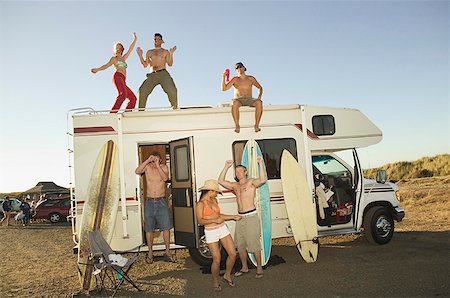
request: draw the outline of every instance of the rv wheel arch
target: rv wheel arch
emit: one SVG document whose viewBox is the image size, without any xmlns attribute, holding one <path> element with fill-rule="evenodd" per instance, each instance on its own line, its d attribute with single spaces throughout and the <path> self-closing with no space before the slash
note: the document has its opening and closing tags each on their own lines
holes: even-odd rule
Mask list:
<svg viewBox="0 0 450 298">
<path fill-rule="evenodd" d="M 394 230 L 394 221 L 391 213 L 386 207 L 382 206 L 374 206 L 366 211 L 363 221 L 364 233 L 366 238 L 369 242 L 373 244 L 377 244 L 381 245 L 389 243 L 393 236 Z"/>
</svg>

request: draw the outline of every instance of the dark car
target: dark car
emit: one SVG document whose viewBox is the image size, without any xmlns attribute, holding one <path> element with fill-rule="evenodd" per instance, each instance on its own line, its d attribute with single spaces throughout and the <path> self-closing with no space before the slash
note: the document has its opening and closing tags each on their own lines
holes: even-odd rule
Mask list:
<svg viewBox="0 0 450 298">
<path fill-rule="evenodd" d="M 37 205 L 36 209 L 36 213 L 33 219 L 48 219 L 52 223 L 57 223 L 61 221 L 65 221 L 67 216 L 69 215 L 70 205 L 70 199 L 69 198 L 65 199 L 61 199 L 55 200 L 48 199 L 43 201 Z"/>
</svg>

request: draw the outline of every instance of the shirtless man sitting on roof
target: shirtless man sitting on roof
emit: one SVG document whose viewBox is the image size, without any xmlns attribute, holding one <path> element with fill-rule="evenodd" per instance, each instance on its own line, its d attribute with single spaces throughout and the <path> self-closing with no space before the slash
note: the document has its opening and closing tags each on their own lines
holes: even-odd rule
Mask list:
<svg viewBox="0 0 450 298">
<path fill-rule="evenodd" d="M 263 107 L 261 98 L 263 91 L 263 89 L 256 79 L 252 76 L 247 76 L 245 73 L 246 69 L 243 63 L 239 62 L 234 66 L 238 75 L 234 77 L 228 82 L 226 82 L 226 72 L 225 70 L 222 76 L 222 91 L 226 91 L 232 87 L 234 87 L 234 97 L 232 103 L 232 114 L 235 124 L 235 132 L 238 133 L 240 132 L 239 118 L 239 110 L 240 106 L 250 106 L 256 108 L 255 113 L 255 124 L 254 129 L 256 133 L 260 131 L 259 125 L 263 110 Z M 258 96 L 255 100 L 252 96 L 252 87 L 255 86 L 258 90 Z"/>
</svg>

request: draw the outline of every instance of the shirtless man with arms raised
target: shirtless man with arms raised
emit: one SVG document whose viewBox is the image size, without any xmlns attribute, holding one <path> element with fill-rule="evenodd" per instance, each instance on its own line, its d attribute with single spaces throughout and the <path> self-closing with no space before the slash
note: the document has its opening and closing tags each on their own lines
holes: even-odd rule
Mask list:
<svg viewBox="0 0 450 298">
<path fill-rule="evenodd" d="M 235 173 L 238 182 L 232 182 L 225 180 L 226 173 L 233 164 L 232 160 L 226 161 L 225 165 L 219 177 L 219 184 L 235 193 L 238 207 L 238 212 L 242 219 L 236 222 L 236 227 L 234 240 L 238 250 L 242 265 L 242 269 L 234 274 L 238 277 L 249 272 L 247 261 L 247 251 L 254 253 L 255 258 L 257 265 L 257 269 L 255 278 L 263 278 L 263 269 L 261 263 L 261 242 L 260 244 L 261 230 L 260 221 L 255 207 L 254 200 L 257 188 L 267 181 L 262 163 L 262 158 L 258 157 L 259 172 L 263 174 L 257 179 L 248 178 L 247 169 L 241 165 L 236 166 Z"/>
<path fill-rule="evenodd" d="M 235 123 L 235 132 L 238 133 L 240 132 L 239 118 L 239 108 L 242 106 L 248 106 L 255 107 L 255 124 L 254 129 L 256 133 L 260 131 L 259 125 L 263 110 L 263 107 L 261 98 L 263 91 L 263 89 L 256 79 L 252 76 L 249 76 L 245 74 L 246 69 L 243 63 L 239 62 L 234 66 L 238 75 L 234 77 L 228 82 L 226 82 L 226 72 L 225 70 L 222 76 L 222 91 L 226 91 L 232 87 L 234 87 L 234 97 L 232 103 L 232 113 L 233 119 Z M 258 90 L 258 96 L 255 100 L 252 96 L 252 87 L 255 86 Z"/>
<path fill-rule="evenodd" d="M 168 170 L 167 166 L 161 163 L 161 154 L 157 151 L 153 151 L 148 158 L 136 168 L 135 173 L 139 175 L 145 174 L 147 186 L 144 210 L 145 218 L 145 229 L 148 248 L 149 248 L 147 259 L 149 263 L 153 262 L 153 249 L 154 230 L 157 226 L 163 232 L 163 236 L 166 249 L 165 257 L 172 262 L 176 261 L 170 252 L 170 229 L 173 227 L 170 218 L 169 207 L 166 198 L 166 182 L 168 179 Z"/>
<path fill-rule="evenodd" d="M 164 42 L 160 33 L 155 33 L 154 38 L 154 48 L 146 52 L 145 60 L 143 57 L 143 51 L 139 46 L 137 49 L 137 53 L 144 68 L 150 65 L 151 72 L 147 74 L 147 78 L 140 87 L 138 92 L 139 108 L 140 110 L 145 109 L 148 97 L 153 90 L 157 85 L 161 85 L 164 91 L 168 96 L 171 105 L 173 109 L 178 109 L 177 89 L 172 78 L 166 69 L 166 64 L 171 67 L 173 64 L 173 53 L 177 50 L 176 45 L 168 50 L 161 47 Z"/>
</svg>

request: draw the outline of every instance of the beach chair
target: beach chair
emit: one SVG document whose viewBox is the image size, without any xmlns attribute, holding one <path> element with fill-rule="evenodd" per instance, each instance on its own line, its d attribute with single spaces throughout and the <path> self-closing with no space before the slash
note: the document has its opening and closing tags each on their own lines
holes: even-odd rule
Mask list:
<svg viewBox="0 0 450 298">
<path fill-rule="evenodd" d="M 117 292 L 124 282 L 126 281 L 139 291 L 141 291 L 129 276 L 128 273 L 138 258 L 139 250 L 136 255 L 126 261 L 126 263 L 118 264 L 117 262 L 111 261 L 109 257 L 110 255 L 117 256 L 103 237 L 100 230 L 95 230 L 88 233 L 88 237 L 91 251 L 91 260 L 94 267 L 94 275 L 96 276 L 97 286 L 100 286 L 100 291 L 104 289 L 107 294 L 107 290 L 105 286 L 105 279 L 108 278 L 111 282 L 114 288 L 111 297 L 114 297 Z"/>
</svg>

